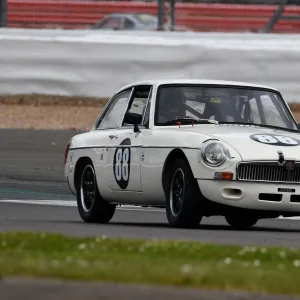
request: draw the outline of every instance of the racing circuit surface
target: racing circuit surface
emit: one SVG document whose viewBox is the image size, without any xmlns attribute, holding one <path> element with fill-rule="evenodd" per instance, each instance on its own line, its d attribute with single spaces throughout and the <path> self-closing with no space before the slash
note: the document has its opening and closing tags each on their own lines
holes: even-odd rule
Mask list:
<svg viewBox="0 0 300 300">
<path fill-rule="evenodd" d="M 159 209 L 132 207 L 122 207 L 118 208 L 111 222 L 106 225 L 86 224 L 81 221 L 75 205 L 75 197 L 69 190 L 63 175 L 63 160 L 65 147 L 70 137 L 79 132 L 73 131 L 57 131 L 2 129 L 0 133 L 1 142 L 0 151 L 0 231 L 15 230 L 28 230 L 63 233 L 77 236 L 100 235 L 119 237 L 180 239 L 187 239 L 218 243 L 249 245 L 272 245 L 300 247 L 300 222 L 286 219 L 266 220 L 261 220 L 251 229 L 243 231 L 233 231 L 223 217 L 204 218 L 198 229 L 177 229 L 169 227 L 164 210 Z"/>
<path fill-rule="evenodd" d="M 50 232 L 79 236 L 103 235 L 115 237 L 185 239 L 227 244 L 254 245 L 272 245 L 300 247 L 300 221 L 287 219 L 262 220 L 250 230 L 242 231 L 233 231 L 223 217 L 204 218 L 197 230 L 169 228 L 164 209 L 129 207 L 119 207 L 110 223 L 105 225 L 87 224 L 82 222 L 76 208 L 75 197 L 69 190 L 63 176 L 64 158 L 65 147 L 70 137 L 79 132 L 73 131 L 56 131 L 0 129 L 0 137 L 2 142 L 0 146 L 0 231 L 23 230 Z M 67 297 L 78 299 L 83 297 L 87 300 L 94 299 L 151 299 L 200 299 L 204 300 L 231 299 L 300 299 L 295 297 L 251 295 L 247 293 L 225 293 L 189 290 L 184 289 L 102 284 L 91 285 L 23 280 L 15 279 L 1 279 L 0 284 L 1 299 L 20 299 L 20 295 L 36 295 L 36 299 L 63 299 Z"/>
</svg>

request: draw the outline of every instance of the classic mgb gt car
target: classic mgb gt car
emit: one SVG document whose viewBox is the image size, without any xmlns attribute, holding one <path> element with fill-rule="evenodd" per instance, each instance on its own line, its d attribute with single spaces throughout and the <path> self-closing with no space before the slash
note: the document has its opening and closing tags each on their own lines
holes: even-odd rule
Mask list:
<svg viewBox="0 0 300 300">
<path fill-rule="evenodd" d="M 197 227 L 204 216 L 220 215 L 225 217 L 227 222 L 235 228 L 245 228 L 255 225 L 259 219 L 295 216 L 300 215 L 300 134 L 298 125 L 281 93 L 273 88 L 248 83 L 207 80 L 154 80 L 134 83 L 123 87 L 114 94 L 103 109 L 91 130 L 73 137 L 66 148 L 65 157 L 65 175 L 71 190 L 77 198 L 77 204 L 80 216 L 86 222 L 106 223 L 112 219 L 117 205 L 132 205 L 158 207 L 165 207 L 168 221 L 173 227 Z"/>
</svg>

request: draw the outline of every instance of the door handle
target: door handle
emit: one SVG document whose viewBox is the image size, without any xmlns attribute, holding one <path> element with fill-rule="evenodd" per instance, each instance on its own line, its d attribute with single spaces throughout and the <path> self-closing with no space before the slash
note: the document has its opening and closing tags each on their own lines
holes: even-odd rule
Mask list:
<svg viewBox="0 0 300 300">
<path fill-rule="evenodd" d="M 116 138 L 117 140 L 118 136 L 116 135 L 109 135 L 110 140 L 111 139 Z"/>
</svg>

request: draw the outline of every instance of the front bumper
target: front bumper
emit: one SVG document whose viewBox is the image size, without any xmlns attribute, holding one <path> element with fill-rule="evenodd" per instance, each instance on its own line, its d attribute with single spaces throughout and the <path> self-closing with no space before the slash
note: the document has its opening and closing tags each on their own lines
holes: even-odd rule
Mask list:
<svg viewBox="0 0 300 300">
<path fill-rule="evenodd" d="M 203 179 L 198 179 L 199 187 L 203 196 L 212 201 L 222 204 L 235 207 L 250 209 L 286 212 L 298 212 L 300 213 L 300 184 L 286 184 L 262 183 L 239 181 L 201 180 Z M 285 191 L 279 191 L 279 188 L 288 189 L 293 189 L 295 192 Z M 293 201 L 299 201 L 299 202 L 290 202 Z"/>
</svg>

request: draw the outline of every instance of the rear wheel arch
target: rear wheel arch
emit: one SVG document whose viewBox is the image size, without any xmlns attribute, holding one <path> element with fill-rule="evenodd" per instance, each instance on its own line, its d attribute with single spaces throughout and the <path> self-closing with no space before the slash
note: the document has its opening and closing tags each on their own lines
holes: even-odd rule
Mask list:
<svg viewBox="0 0 300 300">
<path fill-rule="evenodd" d="M 80 157 L 77 161 L 75 166 L 74 175 L 74 184 L 76 192 L 77 192 L 78 189 L 80 184 L 81 176 L 81 172 L 82 172 L 84 167 L 88 164 L 91 164 L 93 167 L 93 163 L 91 159 L 92 158 L 86 157 Z"/>
<path fill-rule="evenodd" d="M 108 202 L 104 199 L 102 197 L 97 186 L 97 182 L 96 177 L 94 166 L 92 159 L 88 157 L 81 157 L 76 163 L 76 171 L 74 175 L 76 192 L 77 204 L 78 211 L 82 219 L 83 220 L 88 223 L 108 223 L 112 218 L 115 212 L 116 205 Z"/>
</svg>

